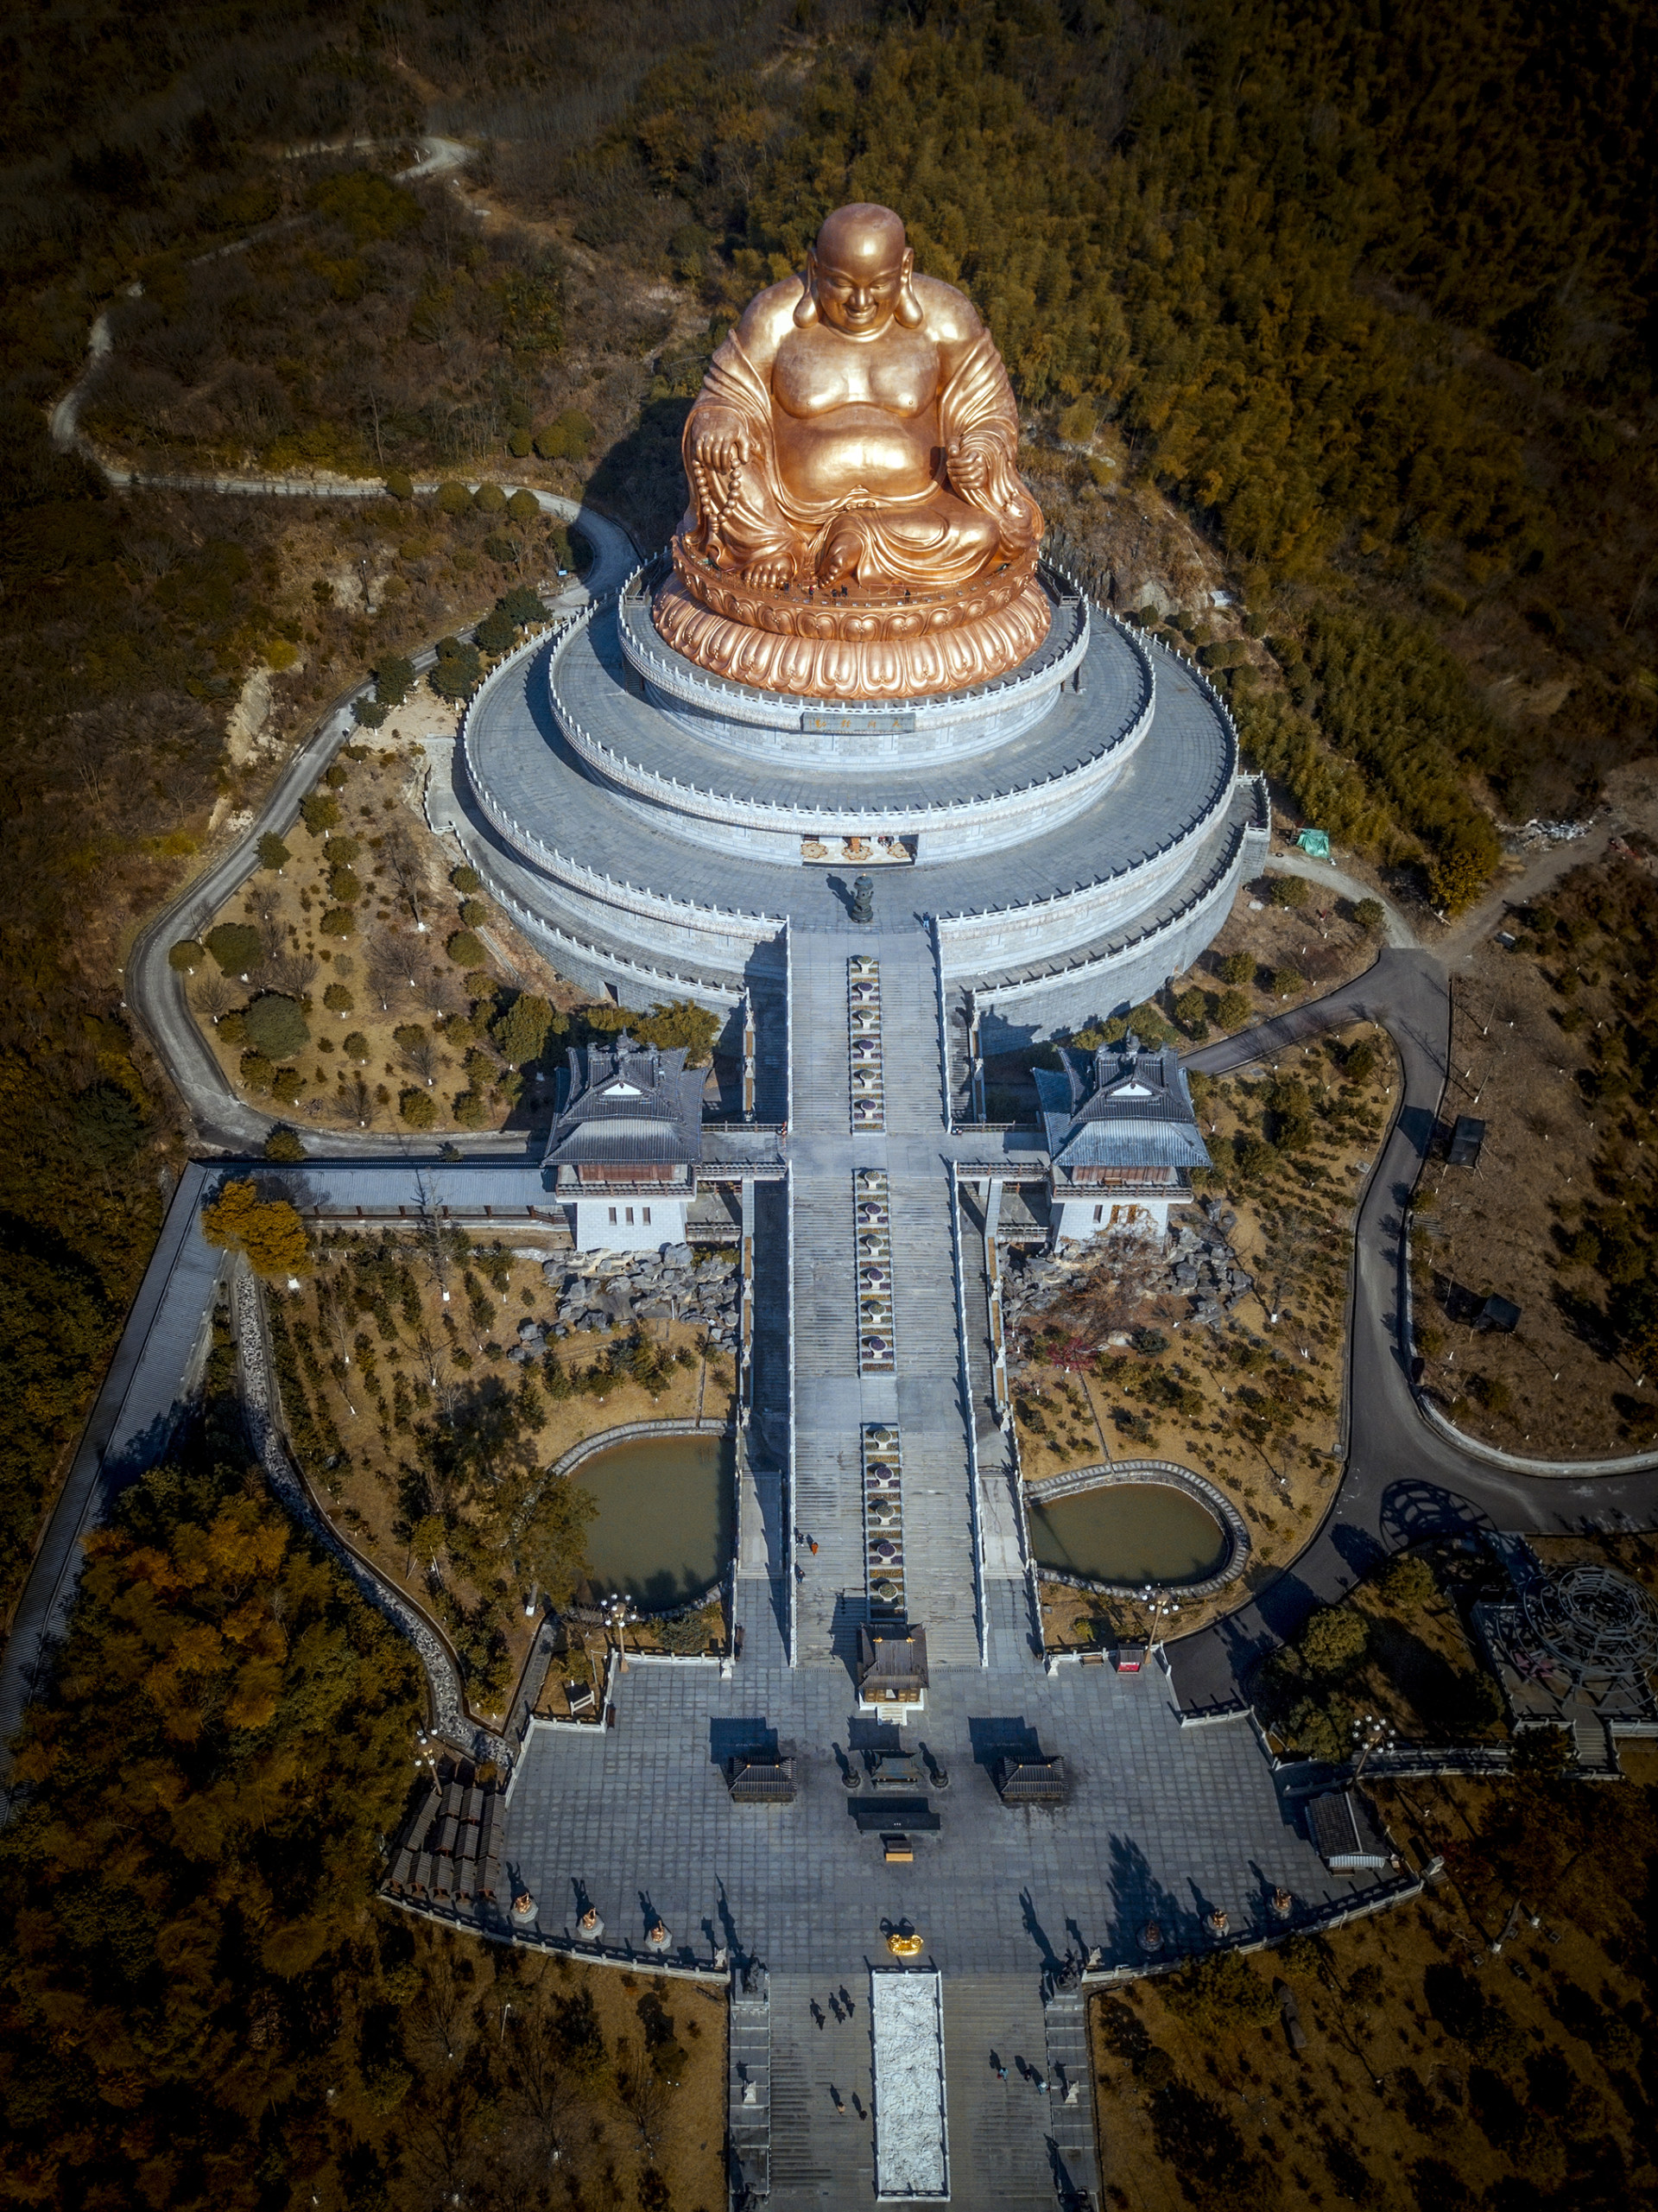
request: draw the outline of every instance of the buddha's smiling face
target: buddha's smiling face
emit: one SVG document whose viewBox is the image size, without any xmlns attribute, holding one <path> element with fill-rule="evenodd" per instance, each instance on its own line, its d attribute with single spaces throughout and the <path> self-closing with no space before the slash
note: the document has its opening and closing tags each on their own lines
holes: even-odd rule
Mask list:
<svg viewBox="0 0 1658 2212">
<path fill-rule="evenodd" d="M 902 224 L 884 210 L 844 209 L 826 221 L 814 250 L 808 253 L 807 279 L 822 322 L 846 335 L 862 339 L 877 335 L 890 324 L 908 288 L 914 266 L 914 254 L 905 244 Z"/>
</svg>

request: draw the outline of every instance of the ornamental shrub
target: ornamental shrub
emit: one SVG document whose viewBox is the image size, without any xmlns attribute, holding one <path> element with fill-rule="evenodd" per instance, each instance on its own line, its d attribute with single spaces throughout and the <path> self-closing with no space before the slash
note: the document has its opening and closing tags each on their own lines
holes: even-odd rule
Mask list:
<svg viewBox="0 0 1658 2212">
<path fill-rule="evenodd" d="M 483 969 L 486 958 L 485 948 L 470 929 L 455 931 L 448 939 L 446 948 L 449 958 L 457 967 L 468 970 Z"/>
<path fill-rule="evenodd" d="M 568 408 L 536 434 L 534 442 L 535 450 L 543 459 L 581 460 L 588 457 L 596 432 L 592 420 L 579 409 Z"/>
<path fill-rule="evenodd" d="M 408 1126 L 419 1130 L 429 1129 L 434 1125 L 436 1118 L 436 1104 L 426 1089 L 411 1087 L 400 1093 L 398 1106 L 400 1117 Z"/>
<path fill-rule="evenodd" d="M 305 1086 L 305 1079 L 300 1069 L 292 1066 L 275 1068 L 271 1080 L 271 1093 L 280 1103 L 291 1107 L 297 1103 Z"/>
<path fill-rule="evenodd" d="M 1218 974 L 1223 983 L 1233 986 L 1244 986 L 1253 980 L 1256 964 L 1253 956 L 1239 950 L 1225 956 L 1219 963 Z"/>
<path fill-rule="evenodd" d="M 452 636 L 439 640 L 437 662 L 429 681 L 440 695 L 454 700 L 466 697 L 483 673 L 481 658 L 477 647 Z"/>
<path fill-rule="evenodd" d="M 516 426 L 509 434 L 507 443 L 509 452 L 516 458 L 523 459 L 532 451 L 532 439 L 529 430 L 522 426 Z M 514 498 L 521 495 L 515 493 Z"/>
<path fill-rule="evenodd" d="M 456 1095 L 452 1104 L 452 1118 L 459 1127 L 469 1130 L 479 1129 L 484 1125 L 487 1116 L 486 1099 L 475 1089 L 469 1088 Z"/>
<path fill-rule="evenodd" d="M 249 1050 L 241 1055 L 238 1071 L 243 1087 L 250 1093 L 258 1095 L 268 1095 L 275 1069 L 268 1056 Z"/>
<path fill-rule="evenodd" d="M 377 700 L 389 707 L 402 704 L 416 681 L 416 673 L 412 662 L 403 655 L 389 655 L 377 667 L 375 688 Z"/>
<path fill-rule="evenodd" d="M 332 983 L 326 987 L 323 996 L 324 1005 L 329 1011 L 340 1014 L 349 1014 L 354 1011 L 354 1000 L 347 987 L 339 983 Z"/>
<path fill-rule="evenodd" d="M 339 826 L 341 817 L 339 803 L 330 790 L 315 789 L 301 801 L 301 814 L 307 831 L 313 836 L 321 836 Z"/>
<path fill-rule="evenodd" d="M 536 593 L 527 586 L 520 585 L 509 591 L 500 602 L 501 611 L 516 624 L 521 627 L 549 619 L 550 611 Z"/>
<path fill-rule="evenodd" d="M 1218 1005 L 1218 1017 L 1223 1028 L 1231 1030 L 1242 1027 L 1250 1018 L 1252 1009 L 1250 999 L 1242 991 L 1229 989 L 1220 994 Z"/>
<path fill-rule="evenodd" d="M 296 1132 L 286 1125 L 279 1124 L 269 1132 L 263 1145 L 263 1156 L 267 1160 L 282 1163 L 295 1163 L 304 1160 L 307 1157 L 304 1146 Z"/>
<path fill-rule="evenodd" d="M 351 907 L 340 905 L 328 909 L 320 916 L 319 927 L 325 935 L 338 938 L 350 937 L 355 931 L 356 922 Z"/>
<path fill-rule="evenodd" d="M 351 866 L 358 857 L 362 848 L 359 839 L 349 834 L 337 834 L 328 839 L 325 850 L 325 859 L 330 869 Z"/>
<path fill-rule="evenodd" d="M 361 899 L 363 893 L 361 882 L 350 868 L 341 865 L 331 870 L 328 886 L 331 897 L 339 905 L 354 905 Z"/>
<path fill-rule="evenodd" d="M 244 1011 L 244 1035 L 250 1047 L 275 1062 L 291 1059 L 304 1049 L 311 1036 L 301 1009 L 294 998 L 276 992 L 257 994 Z"/>
<path fill-rule="evenodd" d="M 464 928 L 469 930 L 475 930 L 487 921 L 489 910 L 485 903 L 478 898 L 466 898 L 461 903 L 459 909 L 459 919 Z"/>
<path fill-rule="evenodd" d="M 1294 910 L 1304 910 L 1308 903 L 1309 891 L 1306 879 L 1295 875 L 1275 875 L 1271 878 L 1270 898 L 1273 907 Z"/>
<path fill-rule="evenodd" d="M 345 1055 L 360 1065 L 367 1064 L 371 1048 L 368 1036 L 358 1030 L 346 1034 L 342 1042 L 341 1049 Z"/>
<path fill-rule="evenodd" d="M 472 895 L 482 888 L 482 880 L 477 871 L 468 864 L 458 865 L 451 872 L 450 880 L 454 889 L 465 895 Z"/>
<path fill-rule="evenodd" d="M 1401 1551 L 1389 1562 L 1382 1581 L 1383 1594 L 1389 1605 L 1402 1608 L 1417 1609 L 1431 1601 L 1436 1594 L 1436 1584 L 1429 1564 L 1418 1556 Z"/>
<path fill-rule="evenodd" d="M 411 478 L 405 471 L 392 471 L 383 479 L 388 495 L 400 501 L 407 501 L 414 496 L 414 486 Z"/>
<path fill-rule="evenodd" d="M 447 480 L 438 485 L 437 504 L 440 512 L 449 516 L 458 516 L 469 510 L 471 506 L 471 495 L 465 485 L 452 480 Z"/>
<path fill-rule="evenodd" d="M 548 1001 L 537 994 L 525 992 L 518 994 L 492 1023 L 490 1033 L 497 1048 L 509 1064 L 520 1066 L 537 1062 L 544 1051 L 550 1035 L 565 1028 L 564 1017 L 557 1015 Z"/>
<path fill-rule="evenodd" d="M 362 695 L 358 695 L 352 699 L 351 710 L 354 720 L 358 726 L 378 729 L 386 722 L 390 710 L 389 707 Z"/>
<path fill-rule="evenodd" d="M 522 488 L 514 491 L 507 502 L 507 512 L 510 520 L 522 525 L 539 518 L 542 510 L 533 491 Z M 526 454 L 530 449 L 530 438 L 525 432 L 523 451 Z"/>
<path fill-rule="evenodd" d="M 1339 1605 L 1318 1609 L 1309 1619 L 1298 1644 L 1305 1663 L 1316 1673 L 1337 1676 L 1351 1670 L 1364 1656 L 1369 1643 L 1369 1626 L 1364 1614 L 1352 1607 Z"/>
<path fill-rule="evenodd" d="M 1385 926 L 1385 910 L 1381 902 L 1374 897 L 1367 897 L 1356 902 L 1353 910 L 1353 918 L 1356 923 L 1371 935 L 1382 935 Z"/>
<path fill-rule="evenodd" d="M 209 956 L 206 947 L 198 941 L 187 939 L 175 942 L 171 948 L 168 955 L 169 965 L 175 973 L 193 973 Z"/>
<path fill-rule="evenodd" d="M 249 922 L 228 922 L 217 925 L 205 938 L 205 946 L 225 976 L 242 976 L 261 961 L 264 948 L 259 930 Z"/>
<path fill-rule="evenodd" d="M 487 481 L 481 483 L 472 496 L 472 504 L 477 510 L 485 515 L 493 516 L 503 513 L 508 504 L 506 494 L 497 483 Z"/>
<path fill-rule="evenodd" d="M 256 847 L 261 868 L 279 872 L 292 857 L 289 849 L 275 832 L 266 832 L 260 838 Z"/>
</svg>

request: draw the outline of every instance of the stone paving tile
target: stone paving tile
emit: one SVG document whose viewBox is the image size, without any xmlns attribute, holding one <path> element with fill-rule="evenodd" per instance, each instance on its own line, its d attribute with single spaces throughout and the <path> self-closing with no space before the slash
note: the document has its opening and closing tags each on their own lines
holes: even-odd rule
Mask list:
<svg viewBox="0 0 1658 2212">
<path fill-rule="evenodd" d="M 867 1787 L 849 1801 L 833 1752 L 851 1745 L 855 1694 L 844 1671 L 752 1666 L 747 1655 L 727 1683 L 712 1668 L 636 1667 L 618 1683 L 618 1727 L 596 1735 L 539 1732 L 528 1745 L 513 1793 L 507 1839 L 513 1861 L 542 1902 L 542 1927 L 574 1926 L 574 1880 L 588 1883 L 613 1934 L 639 1941 L 647 1924 L 642 1896 L 701 1957 L 713 1949 L 703 1929 L 725 1894 L 743 1947 L 775 1969 L 845 1975 L 877 1952 L 883 1917 L 914 1918 L 945 1973 L 1039 1972 L 1047 1956 L 1099 1945 L 1110 1961 L 1137 1958 L 1137 1929 L 1155 1916 L 1179 1945 L 1199 1943 L 1202 1916 L 1219 1903 L 1237 1930 L 1267 1927 L 1265 1897 L 1281 1881 L 1307 1906 L 1362 1894 L 1364 1882 L 1327 1873 L 1278 1795 L 1252 1732 L 1242 1722 L 1181 1729 L 1159 1675 L 1119 1678 L 1106 1669 L 936 1668 L 926 1716 L 908 1734 L 949 1769 L 950 1788 L 929 1797 L 940 1829 L 918 1837 L 914 1866 L 883 1867 L 875 1836 L 859 1831 L 874 1803 Z M 718 1760 L 762 1727 L 795 1752 L 799 1796 L 788 1808 L 732 1807 Z M 1003 1808 L 988 1772 L 997 1746 L 1032 1740 L 1066 1758 L 1072 1796 L 1059 1810 Z M 765 1585 L 744 1580 L 738 1594 L 751 1619 L 766 1610 Z M 746 1652 L 761 1647 L 751 1624 Z"/>
</svg>

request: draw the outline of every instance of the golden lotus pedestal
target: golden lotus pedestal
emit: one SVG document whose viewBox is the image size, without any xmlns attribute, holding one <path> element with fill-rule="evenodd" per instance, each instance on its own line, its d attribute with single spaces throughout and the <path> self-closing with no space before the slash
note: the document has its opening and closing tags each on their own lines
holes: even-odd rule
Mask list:
<svg viewBox="0 0 1658 2212">
<path fill-rule="evenodd" d="M 801 698 L 868 701 L 934 696 L 981 686 L 1019 665 L 1038 649 L 1047 634 L 1052 607 L 1037 576 L 1035 553 L 955 590 L 903 594 L 832 593 L 797 586 L 779 592 L 756 586 L 704 563 L 678 536 L 672 546 L 673 572 L 656 593 L 652 612 L 655 628 L 668 647 L 711 674 L 758 689 Z"/>
</svg>

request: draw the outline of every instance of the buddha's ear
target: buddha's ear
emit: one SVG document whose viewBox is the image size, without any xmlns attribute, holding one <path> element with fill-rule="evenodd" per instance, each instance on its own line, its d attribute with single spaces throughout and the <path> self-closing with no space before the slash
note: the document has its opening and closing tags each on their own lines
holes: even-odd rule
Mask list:
<svg viewBox="0 0 1658 2212">
<path fill-rule="evenodd" d="M 816 322 L 819 317 L 819 309 L 815 296 L 816 266 L 814 251 L 808 247 L 803 281 L 804 288 L 801 297 L 793 311 L 793 320 L 796 326 L 804 328 Z"/>
<path fill-rule="evenodd" d="M 903 326 L 912 329 L 920 326 L 924 320 L 924 312 L 913 288 L 914 262 L 914 250 L 907 248 L 903 257 L 900 294 L 895 310 L 895 319 Z"/>
</svg>

